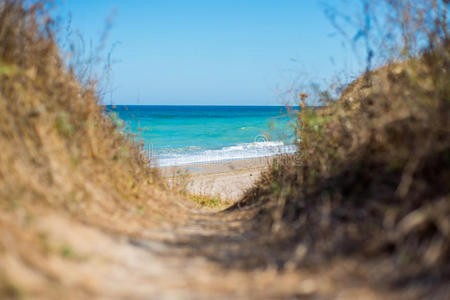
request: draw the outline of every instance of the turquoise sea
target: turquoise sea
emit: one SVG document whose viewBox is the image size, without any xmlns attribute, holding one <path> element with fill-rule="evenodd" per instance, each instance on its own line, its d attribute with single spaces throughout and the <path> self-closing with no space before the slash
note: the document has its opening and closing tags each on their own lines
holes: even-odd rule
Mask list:
<svg viewBox="0 0 450 300">
<path fill-rule="evenodd" d="M 184 165 L 201 162 L 213 162 L 227 160 L 251 158 L 277 155 L 283 153 L 291 153 L 295 151 L 294 141 L 294 128 L 296 109 L 282 106 L 148 106 L 141 105 L 130 106 L 106 106 L 108 113 L 116 113 L 119 118 L 124 121 L 126 130 L 134 134 L 136 139 L 143 142 L 146 150 L 148 149 L 155 163 L 160 166 Z"/>
</svg>

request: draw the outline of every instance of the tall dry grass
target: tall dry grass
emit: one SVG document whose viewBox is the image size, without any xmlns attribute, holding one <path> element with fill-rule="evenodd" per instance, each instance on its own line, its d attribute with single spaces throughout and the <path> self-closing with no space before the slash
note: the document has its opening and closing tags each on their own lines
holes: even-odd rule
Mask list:
<svg viewBox="0 0 450 300">
<path fill-rule="evenodd" d="M 74 211 L 83 210 L 87 203 L 98 201 L 120 204 L 134 202 L 133 205 L 139 205 L 147 187 L 157 185 L 158 178 L 156 170 L 147 167 L 146 157 L 141 154 L 141 149 L 116 129 L 116 125 L 106 115 L 103 108 L 99 103 L 94 84 L 90 81 L 84 85 L 80 84 L 71 68 L 67 68 L 61 57 L 54 35 L 53 21 L 46 11 L 44 2 L 34 1 L 25 5 L 23 1 L 2 1 L 0 8 L 0 100 L 1 111 L 0 118 L 1 125 L 0 134 L 2 153 L 0 157 L 1 198 L 3 208 L 19 207 L 25 203 L 58 205 Z"/>
<path fill-rule="evenodd" d="M 148 161 L 141 153 L 141 149 L 119 131 L 99 103 L 98 94 L 92 80 L 82 85 L 76 77 L 74 69 L 67 66 L 55 41 L 55 24 L 47 10 L 47 2 L 41 1 L 2 0 L 0 4 L 0 253 L 0 265 L 18 266 L 23 263 L 37 274 L 46 274 L 48 265 L 41 263 L 49 260 L 49 255 L 41 234 L 34 228 L 34 224 L 47 213 L 59 213 L 71 218 L 112 231 L 125 232 L 135 232 L 144 225 L 151 226 L 165 222 L 173 223 L 183 218 L 170 208 L 175 204 L 172 196 L 165 191 L 156 171 L 148 167 Z M 15 295 L 17 291 L 8 283 L 12 274 L 21 268 L 4 269 L 0 267 L 0 298 Z"/>
<path fill-rule="evenodd" d="M 329 102 L 326 107 L 316 110 L 305 107 L 307 95 L 302 95 L 300 101 L 303 108 L 298 117 L 298 151 L 294 156 L 280 159 L 255 187 L 234 208 L 252 205 L 260 208 L 259 218 L 254 222 L 272 238 L 272 248 L 283 244 L 282 251 L 288 252 L 286 263 L 304 266 L 321 266 L 340 259 L 351 259 L 370 266 L 366 271 L 368 280 L 394 287 L 412 287 L 430 289 L 448 284 L 450 277 L 450 46 L 448 34 L 447 1 L 403 1 L 383 1 L 383 8 L 390 14 L 376 18 L 390 21 L 389 28 L 398 34 L 386 48 L 378 48 L 388 58 L 384 67 L 368 71 L 344 90 L 338 100 Z M 366 10 L 364 16 L 372 19 L 371 12 Z M 374 57 L 375 53 L 367 53 L 368 60 Z M 378 36 L 367 45 L 380 40 Z M 367 33 L 367 40 L 373 38 Z"/>
</svg>

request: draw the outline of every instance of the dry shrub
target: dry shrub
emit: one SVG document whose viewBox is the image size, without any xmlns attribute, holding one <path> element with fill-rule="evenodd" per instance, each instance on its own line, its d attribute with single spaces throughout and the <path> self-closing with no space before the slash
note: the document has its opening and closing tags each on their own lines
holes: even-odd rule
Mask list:
<svg viewBox="0 0 450 300">
<path fill-rule="evenodd" d="M 48 208 L 69 214 L 88 223 L 97 224 L 111 230 L 132 231 L 145 223 L 156 223 L 156 221 L 181 218 L 168 212 L 172 199 L 163 189 L 156 171 L 148 167 L 148 161 L 141 153 L 141 149 L 118 130 L 99 104 L 94 85 L 82 85 L 61 58 L 54 36 L 54 24 L 46 9 L 47 3 L 39 1 L 5 1 L 0 1 L 0 214 L 0 232 L 0 251 L 13 251 L 11 241 L 4 236 L 5 224 L 23 226 L 25 231 L 33 215 Z"/>
<path fill-rule="evenodd" d="M 3 1 L 0 5 L 0 89 L 1 123 L 0 136 L 2 147 L 0 177 L 2 206 L 17 205 L 21 202 L 31 202 L 38 205 L 46 203 L 60 205 L 76 210 L 95 198 L 122 201 L 121 194 L 138 195 L 138 188 L 143 180 L 151 181 L 156 178 L 151 169 L 145 168 L 146 162 L 140 154 L 140 150 L 115 129 L 114 125 L 105 115 L 102 108 L 97 102 L 94 86 L 83 86 L 79 84 L 74 75 L 66 69 L 54 40 L 53 22 L 45 10 L 45 3 L 40 2 L 23 4 L 22 1 Z"/>
<path fill-rule="evenodd" d="M 397 62 L 366 73 L 346 88 L 339 99 L 320 109 L 304 108 L 299 114 L 299 137 L 298 152 L 292 157 L 281 158 L 255 187 L 235 207 L 259 204 L 260 210 L 257 227 L 270 231 L 275 246 L 281 244 L 293 251 L 289 260 L 302 266 L 309 265 L 319 266 L 333 258 L 358 258 L 362 262 L 379 263 L 373 271 L 378 279 L 394 284 L 410 283 L 417 281 L 430 285 L 448 282 L 450 276 L 450 57 L 446 14 L 437 16 L 435 22 L 420 24 L 426 32 L 414 31 L 406 34 L 424 34 L 426 45 L 415 54 L 410 52 Z M 435 4 L 445 8 L 449 4 L 432 0 L 426 8 L 433 9 Z M 396 10 L 408 1 L 388 2 Z M 399 26 L 405 26 L 405 20 L 399 17 Z M 405 11 L 397 10 L 402 16 Z"/>
<path fill-rule="evenodd" d="M 37 224 L 49 215 L 62 215 L 64 219 L 97 226 L 111 232 L 138 234 L 145 227 L 173 224 L 183 220 L 183 215 L 177 211 L 175 197 L 167 192 L 156 170 L 148 167 L 148 162 L 139 147 L 117 129 L 116 122 L 109 117 L 99 103 L 95 83 L 87 79 L 82 85 L 74 72 L 77 66 L 67 66 L 55 41 L 55 24 L 49 15 L 47 2 L 39 1 L 2 0 L 0 4 L 0 232 L 0 266 L 10 266 L 6 269 L 0 268 L 0 298 L 6 297 L 11 298 L 19 297 L 22 292 L 19 287 L 30 282 L 25 278 L 17 278 L 17 274 L 26 269 L 45 279 L 38 287 L 48 296 L 56 290 L 65 275 L 52 273 L 47 263 L 54 256 L 72 257 L 72 250 L 66 246 L 63 250 L 49 253 Z M 78 234 L 68 226 L 66 232 L 68 239 Z M 13 280 L 12 274 L 16 274 L 17 281 Z"/>
</svg>

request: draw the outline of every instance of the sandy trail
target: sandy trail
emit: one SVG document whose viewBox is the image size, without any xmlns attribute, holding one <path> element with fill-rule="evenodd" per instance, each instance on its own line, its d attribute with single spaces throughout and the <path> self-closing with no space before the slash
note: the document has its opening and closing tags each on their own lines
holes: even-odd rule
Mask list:
<svg viewBox="0 0 450 300">
<path fill-rule="evenodd" d="M 163 220 L 150 224 L 132 224 L 125 221 L 118 231 L 91 221 L 96 218 L 81 219 L 69 217 L 65 214 L 54 210 L 34 212 L 32 226 L 16 221 L 27 216 L 17 216 L 0 215 L 0 225 L 6 229 L 0 241 L 0 261 L 5 263 L 0 267 L 0 285 L 2 280 L 2 270 L 8 270 L 8 282 L 20 284 L 20 289 L 25 291 L 35 299 L 241 299 L 368 299 L 390 298 L 373 291 L 360 275 L 360 267 L 354 262 L 339 263 L 327 266 L 326 270 L 315 271 L 299 270 L 283 258 L 282 251 L 268 247 L 264 234 L 252 227 L 257 209 L 253 206 L 230 211 L 212 211 L 199 208 L 186 198 L 176 198 L 172 204 L 161 203 L 177 215 L 181 221 Z M 244 183 L 239 189 L 243 192 L 266 166 L 266 162 L 249 160 L 218 165 L 190 166 L 189 181 L 192 185 L 211 182 L 208 192 L 228 192 L 225 187 L 236 188 L 236 183 Z M 2 241 L 7 241 L 9 248 L 18 250 L 2 252 Z M 28 252 L 31 244 L 40 246 Z"/>
<path fill-rule="evenodd" d="M 249 237 L 239 229 L 244 221 L 241 217 L 218 213 L 202 213 L 198 211 L 191 211 L 191 220 L 178 228 L 142 229 L 139 236 L 106 232 L 93 226 L 86 225 L 54 213 L 44 214 L 36 219 L 33 229 L 39 232 L 45 232 L 47 243 L 54 245 L 70 245 L 71 255 L 66 257 L 52 256 L 44 261 L 37 257 L 25 255 L 26 259 L 21 261 L 15 253 L 8 253 L 1 259 L 7 263 L 3 267 L 9 270 L 9 280 L 21 283 L 21 287 L 38 299 L 41 294 L 43 298 L 90 299 L 260 299 L 286 298 L 290 295 L 312 293 L 311 277 L 294 272 L 279 272 L 269 266 L 258 269 L 238 265 L 251 253 L 242 247 Z M 15 238 L 12 233 L 21 228 L 11 228 L 11 238 Z"/>
<path fill-rule="evenodd" d="M 244 195 L 245 191 L 252 187 L 258 180 L 262 172 L 268 168 L 273 158 L 272 157 L 242 160 L 237 160 L 213 163 L 192 164 L 192 165 L 161 168 L 162 173 L 169 181 L 172 185 L 176 185 L 181 189 L 189 194 L 198 195 L 205 195 L 219 198 L 223 201 L 232 202 L 238 201 Z"/>
<path fill-rule="evenodd" d="M 14 276 L 36 295 L 43 295 L 47 298 L 81 299 L 85 298 L 94 299 L 380 299 L 381 293 L 377 293 L 357 279 L 360 267 L 356 264 L 338 264 L 320 272 L 304 271 L 292 268 L 280 269 L 275 255 L 264 248 L 264 242 L 248 225 L 254 216 L 254 211 L 250 209 L 237 212 L 205 212 L 194 209 L 188 209 L 189 220 L 181 226 L 168 226 L 164 228 L 144 228 L 137 234 L 112 233 L 56 215 L 43 215 L 36 224 L 36 230 L 46 233 L 53 244 L 71 243 L 75 257 L 65 258 L 54 257 L 38 272 L 30 272 L 30 262 L 19 267 L 13 258 L 9 259 L 14 265 Z M 48 285 L 47 277 L 55 278 L 59 283 L 56 289 L 52 282 Z M 349 282 L 349 276 L 353 271 L 356 279 Z M 54 297 L 48 297 L 48 291 L 53 289 Z M 31 265 L 40 263 L 31 260 Z"/>
</svg>

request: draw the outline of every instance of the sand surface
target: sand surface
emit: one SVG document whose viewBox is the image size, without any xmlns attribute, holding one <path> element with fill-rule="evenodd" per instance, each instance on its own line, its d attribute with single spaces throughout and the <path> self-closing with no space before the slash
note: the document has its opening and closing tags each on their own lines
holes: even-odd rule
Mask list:
<svg viewBox="0 0 450 300">
<path fill-rule="evenodd" d="M 243 160 L 236 160 L 219 162 L 195 164 L 161 168 L 163 176 L 168 178 L 170 183 L 190 194 L 217 197 L 224 201 L 229 201 L 233 202 L 238 200 L 242 197 L 246 190 L 253 186 L 260 176 L 262 171 L 268 168 L 273 158 L 268 157 Z"/>
</svg>

